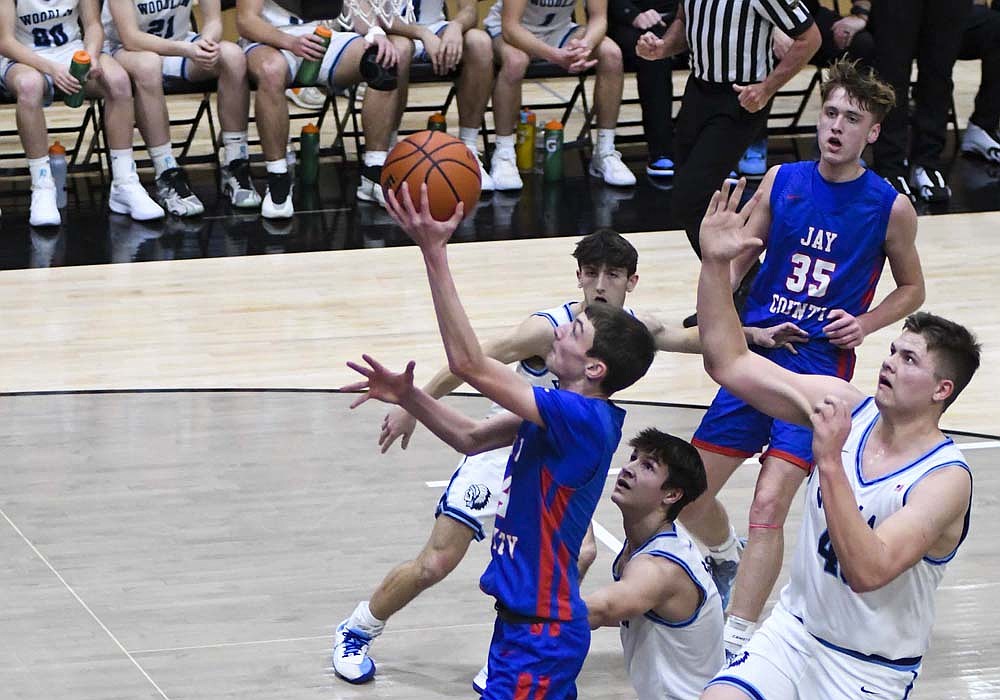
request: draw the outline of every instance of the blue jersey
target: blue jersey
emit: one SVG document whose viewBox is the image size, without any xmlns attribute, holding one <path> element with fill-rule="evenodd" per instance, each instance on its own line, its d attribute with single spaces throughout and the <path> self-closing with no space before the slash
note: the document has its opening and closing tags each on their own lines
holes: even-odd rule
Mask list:
<svg viewBox="0 0 1000 700">
<path fill-rule="evenodd" d="M 810 355 L 812 351 L 839 353 L 827 340 L 821 329 L 829 322 L 828 313 L 840 308 L 856 317 L 865 313 L 871 304 L 885 261 L 884 244 L 892 206 L 897 195 L 894 188 L 870 170 L 850 182 L 832 183 L 823 179 L 814 160 L 782 165 L 775 176 L 770 197 L 772 217 L 764 263 L 753 285 L 745 306 L 744 323 L 750 326 L 767 326 L 786 321 L 793 322 L 809 334 L 811 342 L 796 347 Z"/>
<path fill-rule="evenodd" d="M 481 578 L 480 587 L 508 610 L 521 615 L 561 621 L 585 619 L 588 611 L 579 594 L 579 576 L 577 564 L 581 543 L 602 492 L 612 458 L 620 440 L 625 411 L 610 402 L 562 390 L 534 387 L 535 401 L 546 428 L 524 420 L 514 442 L 498 504 L 492 546 L 492 560 Z"/>
</svg>

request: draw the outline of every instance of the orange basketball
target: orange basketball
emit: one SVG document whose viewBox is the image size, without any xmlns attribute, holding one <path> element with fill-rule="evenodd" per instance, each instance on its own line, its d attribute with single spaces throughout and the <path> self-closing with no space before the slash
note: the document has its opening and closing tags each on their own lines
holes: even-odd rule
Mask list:
<svg viewBox="0 0 1000 700">
<path fill-rule="evenodd" d="M 381 183 L 384 190 L 391 189 L 394 193 L 406 182 L 415 207 L 420 207 L 420 185 L 426 182 L 431 216 L 441 222 L 450 218 L 459 202 L 464 202 L 465 217 L 472 213 L 481 191 L 481 177 L 479 163 L 468 147 L 460 140 L 443 132 L 426 130 L 411 135 L 399 142 L 390 152 L 382 168 Z"/>
</svg>

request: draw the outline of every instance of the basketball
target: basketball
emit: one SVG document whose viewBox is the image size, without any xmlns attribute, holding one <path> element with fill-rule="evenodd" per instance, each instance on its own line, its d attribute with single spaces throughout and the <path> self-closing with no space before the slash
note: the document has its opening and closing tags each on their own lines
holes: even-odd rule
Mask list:
<svg viewBox="0 0 1000 700">
<path fill-rule="evenodd" d="M 472 214 L 481 191 L 481 177 L 479 163 L 468 147 L 460 140 L 443 132 L 426 130 L 415 133 L 400 141 L 390 152 L 382 169 L 381 183 L 383 190 L 397 192 L 404 182 L 408 183 L 410 195 L 416 208 L 420 207 L 420 185 L 426 182 L 431 216 L 440 222 L 450 218 L 459 202 L 464 202 L 464 216 Z"/>
</svg>

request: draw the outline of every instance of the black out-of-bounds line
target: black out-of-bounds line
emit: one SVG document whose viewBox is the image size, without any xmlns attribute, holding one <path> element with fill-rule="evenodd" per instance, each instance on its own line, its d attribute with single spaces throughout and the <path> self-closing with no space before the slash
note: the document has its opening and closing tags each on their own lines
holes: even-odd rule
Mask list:
<svg viewBox="0 0 1000 700">
<path fill-rule="evenodd" d="M 281 387 L 209 387 L 205 388 L 179 387 L 174 388 L 106 389 L 85 389 L 0 392 L 0 398 L 36 396 L 137 394 L 204 393 L 290 393 L 313 394 L 335 394 L 342 393 L 359 394 L 361 391 L 345 392 L 330 388 Z M 615 400 L 615 404 L 699 410 L 707 410 L 708 406 L 701 404 L 622 399 Z M 966 437 L 1000 441 L 1000 435 L 952 429 L 945 429 L 945 433 Z M 482 394 L 475 392 L 452 392 L 448 395 L 463 398 L 485 398 Z"/>
</svg>

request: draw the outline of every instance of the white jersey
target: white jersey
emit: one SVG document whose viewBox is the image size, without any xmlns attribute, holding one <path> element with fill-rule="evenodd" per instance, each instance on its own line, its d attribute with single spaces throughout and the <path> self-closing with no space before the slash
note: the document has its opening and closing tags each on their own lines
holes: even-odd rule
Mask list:
<svg viewBox="0 0 1000 700">
<path fill-rule="evenodd" d="M 79 19 L 78 0 L 15 0 L 15 38 L 21 44 L 37 50 L 55 49 L 71 42 L 82 40 Z"/>
<path fill-rule="evenodd" d="M 683 569 L 702 593 L 702 601 L 690 619 L 680 622 L 667 621 L 651 611 L 621 622 L 620 633 L 627 671 L 639 700 L 690 700 L 699 696 L 706 684 L 725 664 L 723 640 L 723 612 L 720 596 L 700 552 L 686 533 L 675 529 L 671 532 L 658 533 L 629 556 L 629 561 L 641 555 L 661 557 L 677 564 Z M 611 568 L 615 581 L 619 580 L 626 563 L 621 560 L 628 546 L 627 540 Z"/>
<path fill-rule="evenodd" d="M 570 25 L 573 22 L 576 0 L 528 0 L 520 23 L 534 33 L 546 32 L 550 30 Z M 489 15 L 494 17 L 499 21 L 504 0 L 497 0 L 489 11 Z"/>
<path fill-rule="evenodd" d="M 420 25 L 425 26 L 429 26 L 447 20 L 445 9 L 444 0 L 413 0 L 413 10 L 415 22 Z"/>
<path fill-rule="evenodd" d="M 789 581 L 781 593 L 781 602 L 787 610 L 800 619 L 811 634 L 827 644 L 844 650 L 896 660 L 922 656 L 927 649 L 935 616 L 935 591 L 957 549 L 941 560 L 925 557 L 879 590 L 857 594 L 842 580 L 836 555 L 832 547 L 823 510 L 818 470 L 813 470 L 807 483 L 804 514 Z M 854 412 L 851 432 L 844 447 L 843 462 L 853 493 L 870 527 L 876 527 L 904 506 L 911 489 L 928 474 L 948 466 L 969 469 L 958 447 L 948 437 L 921 457 L 893 473 L 868 481 L 862 475 L 862 457 L 866 443 L 879 418 L 879 410 L 870 396 Z M 967 533 L 969 512 L 967 511 L 963 541 Z"/>
<path fill-rule="evenodd" d="M 192 0 L 137 0 L 135 3 L 137 22 L 139 30 L 169 40 L 185 40 L 191 32 L 191 11 Z M 112 16 L 108 0 L 104 0 L 101 17 L 106 39 L 113 47 L 122 43 Z"/>
<path fill-rule="evenodd" d="M 534 386 L 549 388 L 559 388 L 558 378 L 544 365 L 544 358 L 535 358 L 527 358 L 518 362 L 515 369 L 516 373 L 523 377 Z M 576 302 L 570 301 L 560 306 L 545 310 L 535 312 L 531 316 L 540 316 L 549 321 L 554 329 L 559 326 L 573 322 L 576 317 L 571 309 Z M 490 415 L 506 410 L 494 403 L 490 410 Z M 625 307 L 626 311 L 633 316 L 636 316 L 632 309 Z"/>
</svg>

